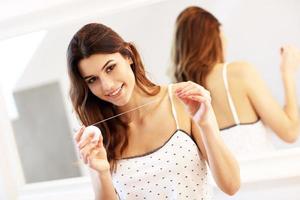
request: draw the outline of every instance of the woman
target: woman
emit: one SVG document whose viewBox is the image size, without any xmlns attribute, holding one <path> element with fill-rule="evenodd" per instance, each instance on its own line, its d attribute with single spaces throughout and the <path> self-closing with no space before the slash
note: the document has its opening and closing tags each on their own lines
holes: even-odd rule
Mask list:
<svg viewBox="0 0 300 200">
<path fill-rule="evenodd" d="M 183 198 L 194 199 L 210 199 L 209 188 L 207 184 L 207 176 L 206 161 L 218 185 L 225 192 L 232 195 L 238 190 L 240 184 L 239 169 L 238 164 L 219 136 L 219 131 L 211 105 L 209 93 L 202 87 L 192 82 L 185 82 L 172 85 L 167 87 L 155 85 L 146 77 L 143 64 L 135 47 L 130 43 L 125 42 L 118 34 L 105 25 L 92 23 L 86 25 L 75 34 L 69 45 L 67 54 L 68 60 L 68 70 L 71 83 L 70 95 L 76 113 L 84 125 L 77 133 L 75 137 L 82 159 L 92 170 L 92 178 L 96 199 L 179 199 Z M 92 137 L 81 139 L 85 127 L 123 112 L 127 113 L 98 124 L 103 135 L 98 142 L 92 142 Z M 146 106 L 133 110 L 142 105 Z M 189 112 L 184 108 L 188 108 Z"/>
<path fill-rule="evenodd" d="M 175 69 L 175 77 L 177 81 L 193 81 L 205 87 L 210 93 L 212 97 L 212 105 L 221 131 L 221 135 L 229 146 L 239 159 L 245 159 L 262 153 L 271 151 L 273 147 L 268 139 L 265 125 L 269 126 L 282 140 L 291 143 L 295 141 L 299 135 L 299 114 L 296 96 L 295 72 L 300 63 L 300 54 L 298 50 L 290 46 L 283 47 L 281 53 L 281 72 L 285 94 L 285 107 L 282 109 L 272 96 L 265 83 L 251 64 L 241 61 L 226 63 L 224 57 L 226 42 L 220 23 L 212 14 L 202 8 L 193 6 L 187 8 L 181 12 L 177 19 L 176 24 L 173 58 Z"/>
</svg>

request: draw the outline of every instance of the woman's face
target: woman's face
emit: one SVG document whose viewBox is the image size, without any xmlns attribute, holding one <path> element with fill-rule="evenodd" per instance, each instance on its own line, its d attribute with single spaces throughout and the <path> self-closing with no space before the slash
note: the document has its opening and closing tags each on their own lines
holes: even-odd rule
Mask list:
<svg viewBox="0 0 300 200">
<path fill-rule="evenodd" d="M 95 54 L 91 56 L 80 61 L 79 66 L 79 70 L 81 74 L 88 86 L 92 93 L 99 98 L 103 100 L 111 103 L 118 106 L 122 106 L 128 103 L 133 92 L 135 85 L 135 78 L 132 70 L 130 64 L 132 64 L 132 60 L 128 58 L 123 57 L 120 53 L 114 53 L 112 54 Z"/>
</svg>

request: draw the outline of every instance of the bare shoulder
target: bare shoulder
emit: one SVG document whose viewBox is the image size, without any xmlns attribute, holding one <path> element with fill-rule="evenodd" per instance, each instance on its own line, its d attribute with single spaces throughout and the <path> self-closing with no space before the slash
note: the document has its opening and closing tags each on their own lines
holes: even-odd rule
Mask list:
<svg viewBox="0 0 300 200">
<path fill-rule="evenodd" d="M 190 115 L 187 110 L 186 106 L 184 104 L 175 94 L 176 89 L 178 89 L 178 84 L 174 83 L 176 84 L 172 84 L 171 93 L 171 94 L 177 115 L 179 121 L 179 125 L 180 129 L 184 130 L 187 133 L 191 135 L 191 119 Z"/>
<path fill-rule="evenodd" d="M 259 75 L 259 74 L 255 66 L 252 64 L 248 62 L 244 61 L 236 61 L 228 64 L 228 73 L 230 78 L 233 78 L 241 82 L 246 84 L 250 82 L 252 85 L 255 79 L 260 78 Z"/>
<path fill-rule="evenodd" d="M 252 73 L 256 70 L 255 69 L 254 65 L 248 62 L 244 61 L 235 61 L 228 64 L 228 71 L 238 76 L 247 76 L 248 73 Z"/>
</svg>

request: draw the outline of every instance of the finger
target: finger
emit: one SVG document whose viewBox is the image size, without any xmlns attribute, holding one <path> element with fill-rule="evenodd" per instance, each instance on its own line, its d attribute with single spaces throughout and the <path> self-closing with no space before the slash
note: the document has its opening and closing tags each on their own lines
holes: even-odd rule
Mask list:
<svg viewBox="0 0 300 200">
<path fill-rule="evenodd" d="M 82 126 L 77 132 L 74 137 L 75 141 L 78 143 L 79 142 L 84 130 L 85 126 Z"/>
<path fill-rule="evenodd" d="M 186 96 L 185 99 L 187 99 L 195 101 L 202 103 L 207 102 L 205 101 L 209 101 L 210 100 L 205 97 L 197 95 L 188 95 L 190 96 Z"/>
<path fill-rule="evenodd" d="M 206 101 L 204 97 L 200 96 L 198 97 L 200 98 L 196 98 L 191 96 L 187 96 L 185 97 L 180 97 L 180 99 L 185 105 L 189 105 L 194 102 L 201 103 L 205 101 Z"/>
<path fill-rule="evenodd" d="M 205 98 L 210 101 L 211 101 L 211 97 L 210 94 L 206 93 L 207 92 L 201 93 L 200 94 L 197 90 L 197 92 L 189 92 L 183 95 L 183 97 L 192 96 L 200 96 Z"/>
<path fill-rule="evenodd" d="M 184 91 L 189 90 L 189 89 L 194 87 L 198 85 L 198 84 L 195 83 L 191 81 L 189 81 L 185 82 L 181 83 L 181 84 L 175 92 L 178 93 L 180 93 Z"/>
<path fill-rule="evenodd" d="M 282 55 L 284 51 L 284 48 L 282 46 L 280 49 L 280 54 Z"/>
<path fill-rule="evenodd" d="M 92 134 L 89 134 L 89 135 L 86 139 L 79 142 L 78 144 L 78 148 L 80 149 L 84 148 L 87 144 L 91 143 L 94 137 L 94 136 L 93 132 Z"/>
<path fill-rule="evenodd" d="M 96 142 L 92 142 L 94 143 L 91 143 L 85 146 L 80 152 L 80 153 L 85 164 L 87 163 L 87 157 L 90 155 L 91 151 L 97 147 L 97 143 Z"/>
<path fill-rule="evenodd" d="M 288 48 L 288 46 L 286 45 L 284 45 L 280 48 L 281 52 L 282 53 L 286 53 Z"/>
<path fill-rule="evenodd" d="M 197 100 L 197 101 L 201 99 L 202 101 L 202 99 L 210 103 L 211 101 L 211 97 L 207 95 L 208 96 L 199 95 L 189 94 L 191 95 L 187 95 L 186 97 L 191 98 L 193 100 Z M 196 98 L 199 97 L 199 99 Z"/>
<path fill-rule="evenodd" d="M 104 147 L 103 140 L 103 138 L 102 133 L 99 138 L 98 143 L 99 147 Z"/>
<path fill-rule="evenodd" d="M 90 150 L 91 149 L 97 146 L 97 143 L 95 142 L 91 143 L 90 143 L 85 146 L 85 147 L 80 150 L 80 154 L 83 158 Z"/>
<path fill-rule="evenodd" d="M 94 157 L 100 152 L 99 149 L 99 145 L 96 145 L 96 147 L 92 149 L 91 150 L 89 156 L 90 157 Z"/>
<path fill-rule="evenodd" d="M 199 119 L 200 116 L 203 116 L 204 113 L 208 111 L 211 106 L 211 105 L 208 99 L 202 97 L 198 97 L 194 96 L 189 98 L 193 99 L 195 101 L 199 102 L 200 104 L 197 112 L 196 112 L 194 117 L 197 119 Z"/>
<path fill-rule="evenodd" d="M 186 82 L 181 82 L 176 84 L 176 88 L 175 93 L 179 93 L 185 88 L 188 86 L 190 86 L 190 82 L 192 81 L 188 81 Z"/>
<path fill-rule="evenodd" d="M 179 93 L 177 90 L 176 94 L 180 96 L 180 95 L 184 94 L 189 91 L 193 89 L 194 89 L 196 88 L 192 85 L 188 85 L 182 88 L 181 89 L 180 91 L 179 89 Z"/>
<path fill-rule="evenodd" d="M 179 97 L 179 98 L 185 105 L 189 105 L 190 104 L 192 100 L 187 98 L 188 97 Z"/>
<path fill-rule="evenodd" d="M 91 159 L 95 158 L 95 157 L 99 151 L 97 150 L 97 146 L 96 146 L 92 148 L 91 148 L 89 152 L 86 153 L 85 157 L 83 157 L 83 160 L 85 164 L 88 164 L 89 163 Z"/>
<path fill-rule="evenodd" d="M 194 86 L 190 87 L 189 88 L 184 90 L 178 94 L 177 94 L 178 96 L 193 95 L 197 95 L 199 94 L 203 96 L 211 98 L 210 97 L 210 92 L 201 86 L 196 84 Z"/>
<path fill-rule="evenodd" d="M 87 164 L 88 162 L 89 164 L 91 160 L 95 158 L 98 158 L 98 156 L 101 152 L 101 151 L 98 144 L 94 147 L 93 148 L 92 147 L 86 157 Z"/>
<path fill-rule="evenodd" d="M 184 91 L 177 95 L 178 96 L 182 96 L 193 95 L 191 94 L 195 95 L 199 95 L 206 96 L 208 95 L 203 91 L 199 90 L 199 88 L 194 88 L 196 87 L 192 88 L 188 90 Z"/>
<path fill-rule="evenodd" d="M 87 159 L 87 163 L 86 163 L 88 166 L 92 166 L 90 164 L 93 158 L 95 158 L 96 154 L 97 156 L 98 151 L 96 149 L 95 151 L 96 147 L 95 149 L 92 150 L 90 155 L 88 155 L 86 159 Z"/>
</svg>

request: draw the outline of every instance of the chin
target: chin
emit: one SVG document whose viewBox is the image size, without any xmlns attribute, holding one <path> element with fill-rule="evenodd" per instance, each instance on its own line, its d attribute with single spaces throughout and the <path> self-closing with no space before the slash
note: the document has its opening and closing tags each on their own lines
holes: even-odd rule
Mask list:
<svg viewBox="0 0 300 200">
<path fill-rule="evenodd" d="M 124 99 L 120 100 L 116 102 L 110 102 L 116 106 L 120 106 L 118 107 L 125 106 L 129 101 L 130 100 L 128 100 Z"/>
<path fill-rule="evenodd" d="M 130 100 L 132 95 L 132 90 L 128 90 L 128 87 L 125 86 L 123 89 L 123 93 L 124 92 L 121 98 L 116 101 L 110 102 L 117 106 L 124 106 L 129 103 Z"/>
</svg>

